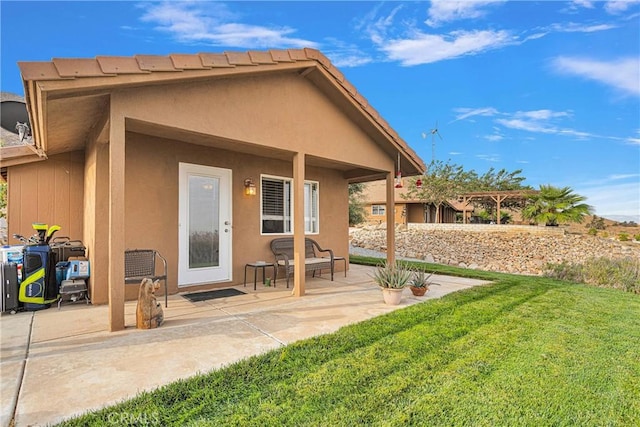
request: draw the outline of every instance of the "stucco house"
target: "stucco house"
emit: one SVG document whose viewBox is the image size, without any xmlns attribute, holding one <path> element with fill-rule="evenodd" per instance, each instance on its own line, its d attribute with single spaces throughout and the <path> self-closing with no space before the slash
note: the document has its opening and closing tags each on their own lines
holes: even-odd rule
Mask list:
<svg viewBox="0 0 640 427">
<path fill-rule="evenodd" d="M 457 214 L 461 214 L 464 208 L 463 204 L 454 200 L 447 201 L 437 208 L 434 204 L 425 204 L 423 201 L 404 197 L 407 191 L 408 183 L 407 179 L 401 178 L 402 186 L 394 189 L 394 194 L 395 204 L 392 215 L 396 224 L 421 223 L 435 223 L 437 218 L 439 218 L 439 223 L 455 223 Z M 369 224 L 373 225 L 380 224 L 386 224 L 387 218 L 387 212 L 391 212 L 386 207 L 386 181 L 374 181 L 367 183 L 364 187 L 362 195 L 363 205 L 366 215 L 365 221 Z M 436 211 L 438 208 L 440 211 L 438 217 Z"/>
<path fill-rule="evenodd" d="M 486 221 L 487 223 L 495 221 L 497 217 L 501 217 L 504 222 L 507 218 L 502 218 L 501 213 L 507 214 L 510 221 L 516 224 L 529 224 L 529 221 L 522 220 L 522 208 L 531 195 L 538 193 L 538 191 L 529 189 L 516 190 L 467 192 L 460 194 L 457 198 L 446 201 L 437 207 L 432 203 L 426 204 L 421 200 L 406 197 L 409 180 L 402 177 L 400 186 L 394 189 L 395 206 L 392 215 L 396 224 L 421 223 L 475 223 L 485 221 L 475 213 L 479 210 L 484 210 L 488 207 L 493 210 L 495 217 Z M 386 207 L 386 181 L 374 181 L 364 184 L 362 196 L 363 205 L 366 215 L 365 221 L 370 225 L 385 224 L 387 220 L 387 212 L 391 212 Z"/>
<path fill-rule="evenodd" d="M 32 131 L 30 146 L 1 148 L 0 166 L 8 183 L 8 211 L 9 233 L 32 234 L 31 222 L 61 225 L 60 234 L 83 239 L 91 265 L 90 291 L 93 304 L 109 304 L 110 330 L 124 329 L 124 299 L 135 298 L 137 287 L 124 285 L 124 251 L 128 248 L 154 248 L 164 255 L 169 264 L 169 293 L 202 290 L 241 283 L 246 262 L 274 259 L 268 245 L 275 237 L 293 236 L 296 253 L 304 253 L 304 236 L 310 236 L 339 255 L 348 257 L 348 183 L 385 179 L 389 206 L 394 204 L 393 180 L 399 155 L 402 174 L 409 177 L 423 172 L 426 165 L 324 55 L 313 49 L 135 56 L 131 57 L 98 56 L 90 59 L 56 58 L 48 62 L 19 62 Z M 295 296 L 305 295 L 304 265 L 296 258 L 294 278 Z M 394 246 L 394 233 L 387 234 L 390 248 Z M 393 230 L 393 221 L 388 221 L 388 230 Z"/>
</svg>

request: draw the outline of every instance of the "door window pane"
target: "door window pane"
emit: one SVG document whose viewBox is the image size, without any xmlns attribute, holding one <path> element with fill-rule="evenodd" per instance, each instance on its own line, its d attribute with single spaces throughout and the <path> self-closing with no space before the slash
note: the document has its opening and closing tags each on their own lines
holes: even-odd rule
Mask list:
<svg viewBox="0 0 640 427">
<path fill-rule="evenodd" d="M 213 267 L 219 265 L 219 198 L 220 184 L 218 178 L 190 175 L 189 180 L 188 224 L 189 246 L 189 268 L 196 268 Z"/>
</svg>

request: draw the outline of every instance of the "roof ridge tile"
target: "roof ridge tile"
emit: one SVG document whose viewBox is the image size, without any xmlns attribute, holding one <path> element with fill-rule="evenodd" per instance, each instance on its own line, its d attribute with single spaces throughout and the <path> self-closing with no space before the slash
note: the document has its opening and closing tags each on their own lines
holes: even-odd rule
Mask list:
<svg viewBox="0 0 640 427">
<path fill-rule="evenodd" d="M 205 67 L 202 61 L 200 56 L 196 54 L 170 54 L 169 56 L 174 66 L 179 69 L 196 70 L 200 70 L 209 68 L 211 67 Z"/>
<path fill-rule="evenodd" d="M 98 77 L 108 75 L 103 72 L 98 62 L 95 58 L 53 58 L 52 62 L 61 77 Z"/>
<path fill-rule="evenodd" d="M 289 56 L 290 56 L 293 61 L 302 61 L 310 59 L 308 58 L 304 49 L 288 49 Z"/>
<path fill-rule="evenodd" d="M 177 71 L 183 71 L 180 69 L 175 67 L 172 60 L 169 56 L 157 55 L 146 55 L 135 55 L 135 58 L 138 62 L 140 69 L 150 71 L 164 71 L 168 72 Z"/>
<path fill-rule="evenodd" d="M 295 62 L 291 57 L 288 50 L 276 49 L 271 49 L 273 50 L 269 50 L 269 52 L 274 61 L 279 62 Z"/>
<path fill-rule="evenodd" d="M 125 56 L 96 56 L 96 60 L 104 73 L 109 75 L 124 74 L 148 74 L 150 71 L 140 69 L 138 62 L 135 57 Z"/>
<path fill-rule="evenodd" d="M 228 51 L 223 52 L 227 57 L 229 64 L 236 65 L 248 65 L 253 66 L 258 65 L 253 62 L 249 53 L 250 52 Z"/>
<path fill-rule="evenodd" d="M 223 53 L 208 53 L 200 53 L 198 54 L 202 62 L 205 67 L 220 68 L 233 68 L 236 66 L 229 63 L 227 55 Z"/>
<path fill-rule="evenodd" d="M 266 51 L 254 51 L 248 51 L 249 56 L 253 63 L 262 65 L 269 64 L 277 64 L 277 62 L 273 60 L 272 56 L 271 56 L 270 52 Z"/>
</svg>

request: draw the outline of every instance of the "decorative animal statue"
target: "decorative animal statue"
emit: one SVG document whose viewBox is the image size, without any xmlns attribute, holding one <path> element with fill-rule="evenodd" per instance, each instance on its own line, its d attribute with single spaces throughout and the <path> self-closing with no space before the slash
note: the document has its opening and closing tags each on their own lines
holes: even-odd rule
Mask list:
<svg viewBox="0 0 640 427">
<path fill-rule="evenodd" d="M 153 281 L 148 278 L 144 278 L 141 283 L 139 290 L 136 312 L 136 327 L 139 329 L 151 329 L 159 327 L 163 321 L 163 312 L 161 304 L 157 302 L 155 292 L 159 287 L 159 280 Z"/>
</svg>

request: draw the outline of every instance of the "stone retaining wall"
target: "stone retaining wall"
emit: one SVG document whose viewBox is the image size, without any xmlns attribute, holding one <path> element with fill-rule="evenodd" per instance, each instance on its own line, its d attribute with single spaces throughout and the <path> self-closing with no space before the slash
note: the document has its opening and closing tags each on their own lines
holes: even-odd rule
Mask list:
<svg viewBox="0 0 640 427">
<path fill-rule="evenodd" d="M 434 230 L 451 231 L 453 230 L 469 232 L 475 232 L 516 233 L 524 233 L 540 235 L 565 235 L 565 229 L 561 227 L 531 226 L 532 225 L 508 225 L 486 224 L 460 224 L 456 223 L 450 224 L 420 223 L 407 223 L 408 229 L 421 230 Z"/>
<path fill-rule="evenodd" d="M 452 229 L 423 230 L 416 227 L 400 228 L 396 229 L 396 256 L 421 259 L 433 263 L 446 264 L 491 271 L 537 275 L 542 274 L 546 263 L 580 263 L 587 259 L 594 257 L 622 258 L 627 257 L 640 258 L 640 244 L 629 242 L 623 242 L 586 235 L 560 234 L 538 234 L 526 232 L 516 232 L 510 233 L 491 231 L 482 232 Z M 351 245 L 377 251 L 386 252 L 386 229 L 378 227 L 353 228 L 350 234 Z"/>
</svg>

